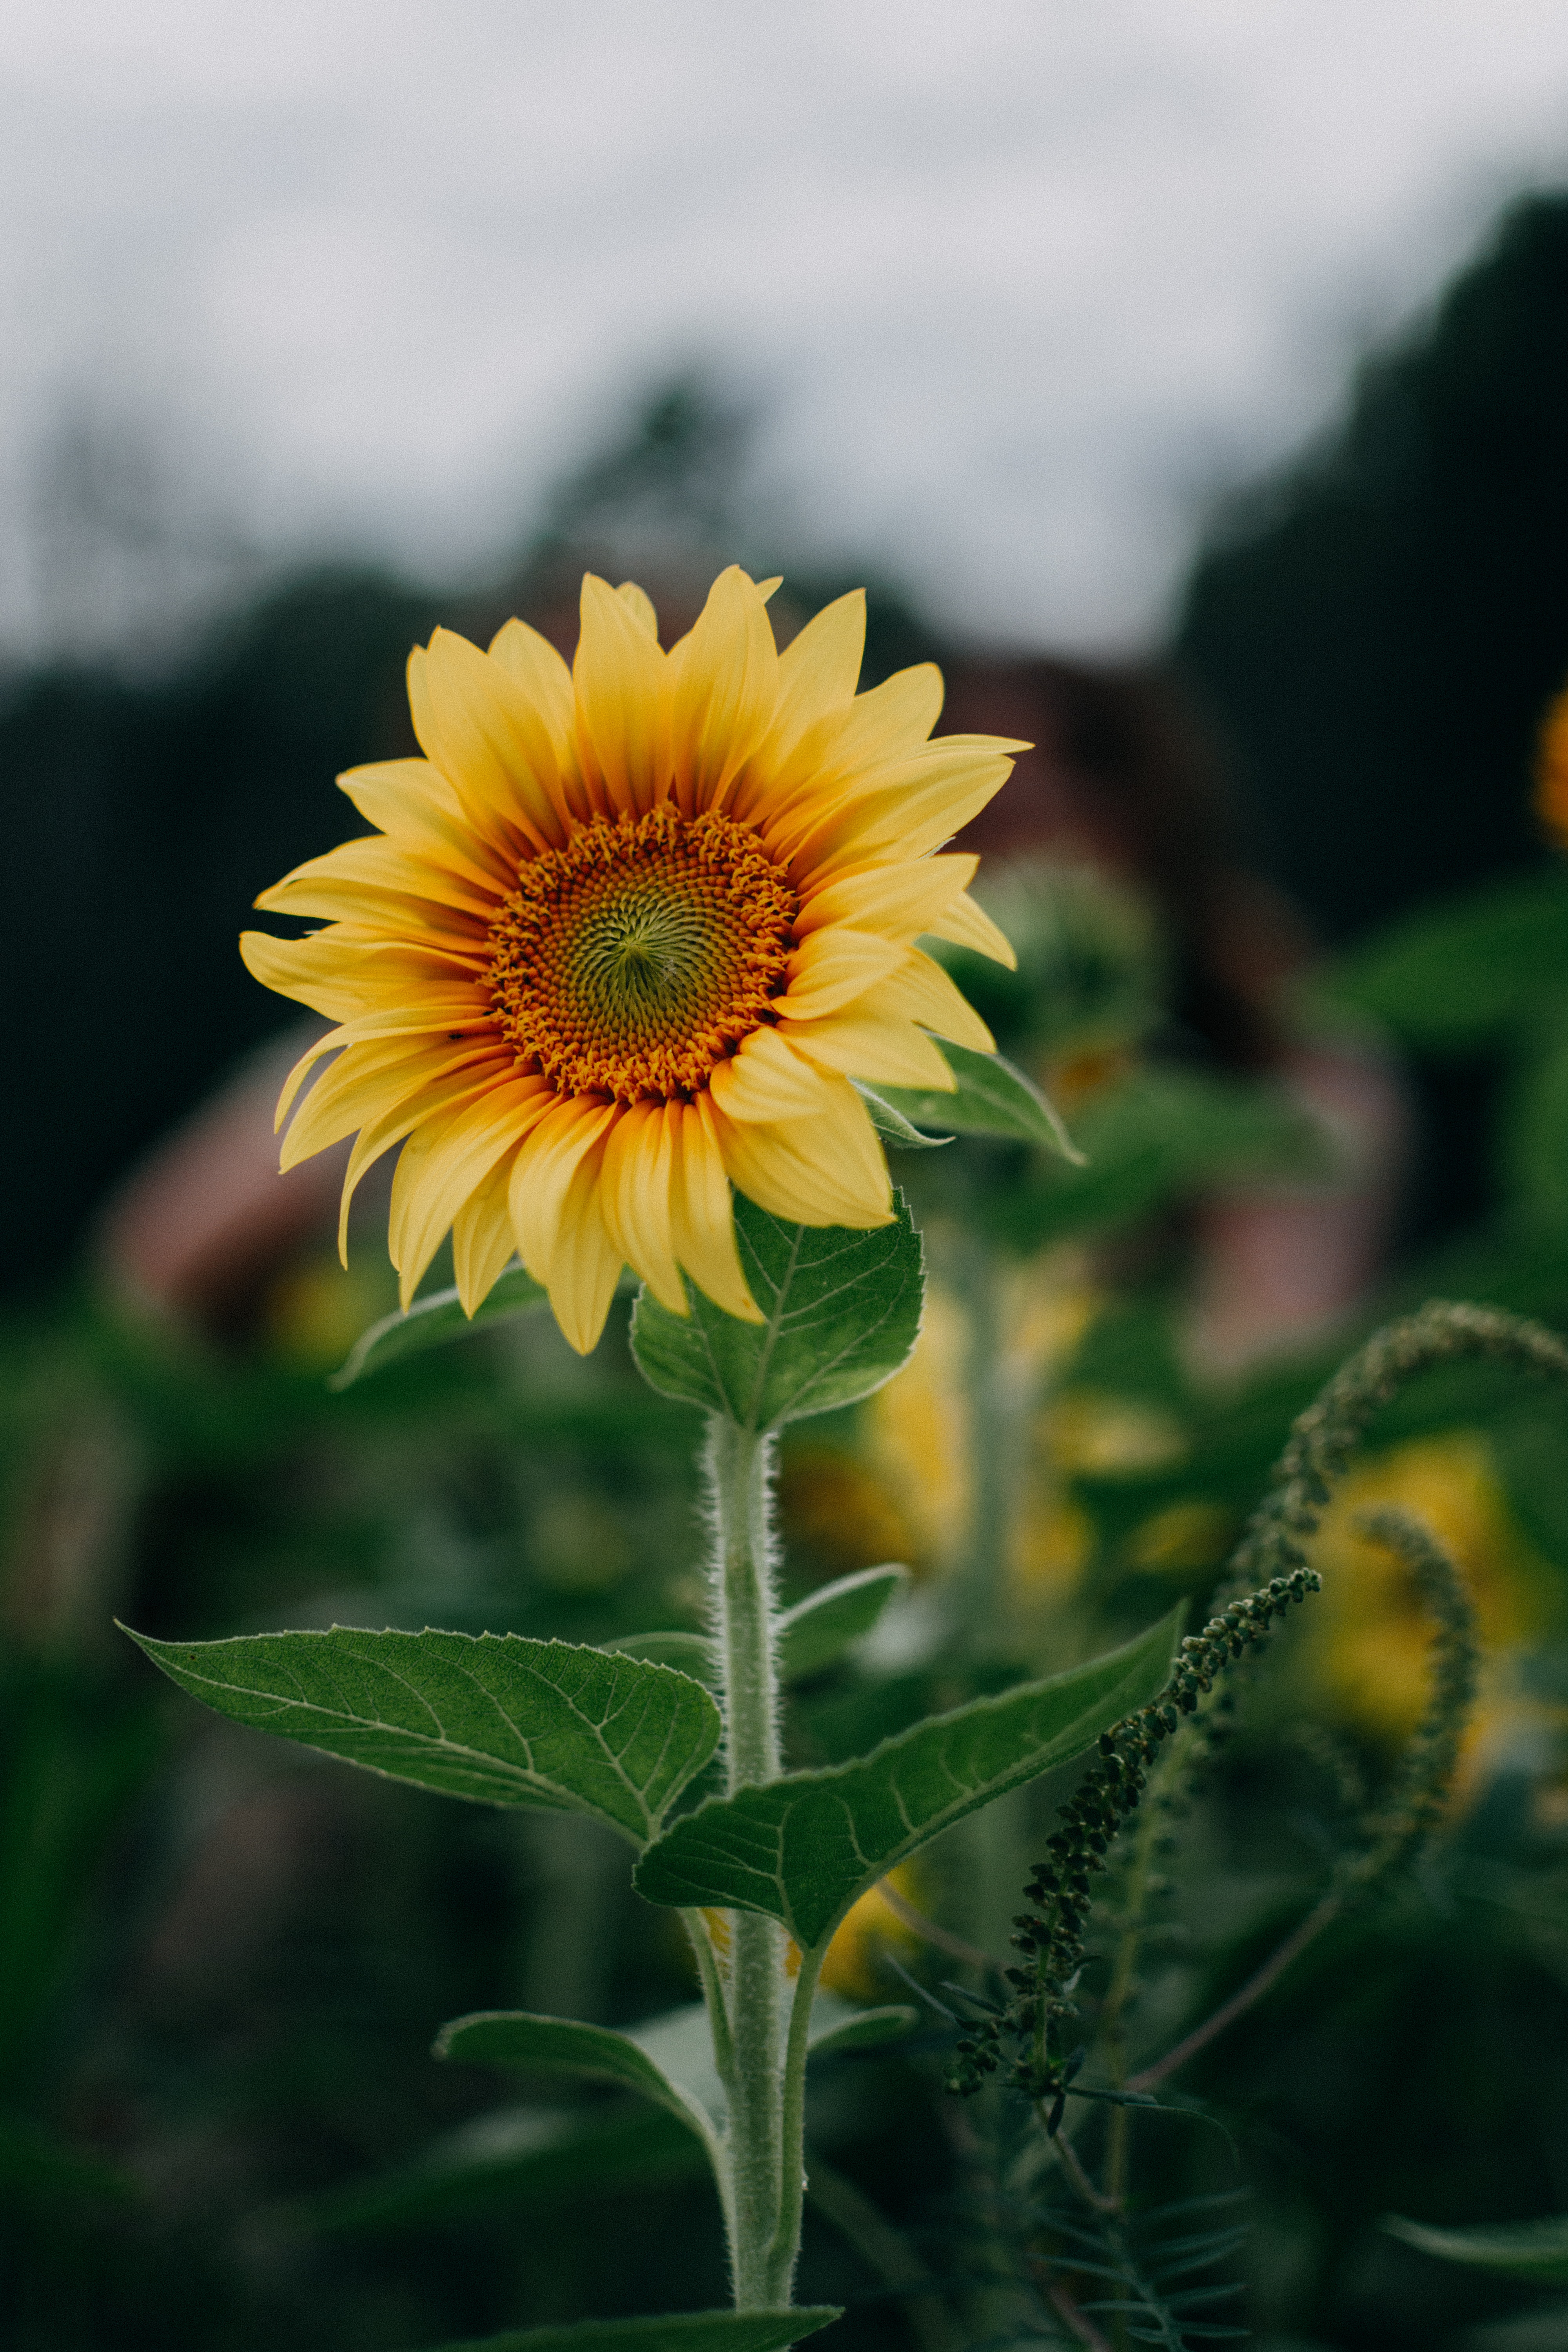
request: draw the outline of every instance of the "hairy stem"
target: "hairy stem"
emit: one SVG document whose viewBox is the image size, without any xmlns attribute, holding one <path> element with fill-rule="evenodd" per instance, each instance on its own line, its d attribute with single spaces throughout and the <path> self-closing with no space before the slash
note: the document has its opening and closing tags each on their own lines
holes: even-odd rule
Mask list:
<svg viewBox="0 0 1568 2352">
<path fill-rule="evenodd" d="M 803 2099 L 794 2083 L 797 2063 L 794 2032 L 785 2050 L 788 1939 L 778 1924 L 753 1912 L 731 1914 L 729 2000 L 716 1978 L 704 1973 L 704 1990 L 713 2018 L 716 2053 L 728 2053 L 729 2122 L 725 2147 L 732 2283 L 737 2309 L 787 2308 L 800 2233 Z M 772 1435 L 748 1431 L 716 1416 L 710 1423 L 706 1460 L 715 1534 L 712 1598 L 714 1639 L 721 1671 L 728 1791 L 777 1779 L 781 1771 L 776 1616 L 770 1517 L 775 1447 Z M 797 2072 L 804 2078 L 804 2027 Z"/>
</svg>

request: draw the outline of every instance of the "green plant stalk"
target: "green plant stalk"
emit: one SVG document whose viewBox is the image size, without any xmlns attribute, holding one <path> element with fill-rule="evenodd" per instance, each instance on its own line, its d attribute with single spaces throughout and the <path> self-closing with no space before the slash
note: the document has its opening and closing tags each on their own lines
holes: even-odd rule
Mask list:
<svg viewBox="0 0 1568 2352">
<path fill-rule="evenodd" d="M 756 2310 L 788 2308 L 801 2228 L 805 2039 L 816 1967 L 802 1967 L 787 2037 L 790 1941 L 778 1924 L 753 1912 L 732 1912 L 728 1993 L 715 1972 L 703 1969 L 704 1991 L 713 2018 L 715 2052 L 729 2097 L 724 2194 L 736 2308 Z M 780 1705 L 771 1510 L 775 1440 L 715 1415 L 710 1423 L 706 1461 L 714 1525 L 713 1632 L 721 1668 L 728 1793 L 781 1777 Z"/>
</svg>

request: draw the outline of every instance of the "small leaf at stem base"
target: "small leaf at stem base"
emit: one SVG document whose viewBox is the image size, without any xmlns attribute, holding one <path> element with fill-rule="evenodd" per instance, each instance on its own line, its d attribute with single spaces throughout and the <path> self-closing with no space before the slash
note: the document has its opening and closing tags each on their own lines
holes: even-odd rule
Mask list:
<svg viewBox="0 0 1568 2352">
<path fill-rule="evenodd" d="M 522 2330 L 434 2347 L 434 2352 L 781 2352 L 843 2315 L 840 2307 L 810 2306 L 785 2312 L 719 2311 L 605 2321 L 588 2320 L 572 2325 Z"/>
</svg>

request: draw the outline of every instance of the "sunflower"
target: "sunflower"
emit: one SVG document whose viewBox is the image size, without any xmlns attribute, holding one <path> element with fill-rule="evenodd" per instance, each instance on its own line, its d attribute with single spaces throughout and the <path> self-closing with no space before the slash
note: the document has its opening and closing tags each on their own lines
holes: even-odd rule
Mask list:
<svg viewBox="0 0 1568 2352">
<path fill-rule="evenodd" d="M 279 1126 L 321 1056 L 336 1055 L 296 1109 L 283 1149 L 284 1168 L 358 1130 L 343 1188 L 343 1215 L 366 1169 L 398 1144 L 388 1242 L 405 1307 L 448 1230 L 460 1299 L 470 1315 L 515 1254 L 544 1288 L 565 1337 L 583 1352 L 595 1344 L 626 1262 L 672 1312 L 689 1311 L 682 1270 L 728 1314 L 760 1320 L 736 1252 L 731 1186 L 790 1223 L 872 1228 L 892 1215 L 888 1166 L 856 1085 L 952 1087 L 933 1035 L 988 1052 L 994 1040 L 940 966 L 913 944 L 927 934 L 1013 962 L 1007 941 L 965 892 L 978 860 L 934 851 L 994 795 L 1021 745 L 973 735 L 928 740 L 942 702 L 940 672 L 925 664 L 857 695 L 866 615 L 859 593 L 827 606 L 779 654 L 764 604 L 773 589 L 732 567 L 718 578 L 691 632 L 666 653 L 646 593 L 586 576 L 574 664 L 515 618 L 485 651 L 441 628 L 407 665 L 413 727 L 426 756 L 353 769 L 340 784 L 375 831 L 301 866 L 256 901 L 276 914 L 331 919 L 301 939 L 247 932 L 241 951 L 256 978 L 339 1024 L 300 1060 L 282 1090 Z"/>
</svg>

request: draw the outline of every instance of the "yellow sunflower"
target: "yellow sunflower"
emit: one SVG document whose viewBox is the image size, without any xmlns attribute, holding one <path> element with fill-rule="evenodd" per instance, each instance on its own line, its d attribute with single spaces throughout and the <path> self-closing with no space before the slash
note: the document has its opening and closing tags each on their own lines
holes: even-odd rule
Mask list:
<svg viewBox="0 0 1568 2352">
<path fill-rule="evenodd" d="M 366 1168 L 399 1143 L 388 1238 L 405 1307 L 449 1229 L 458 1292 L 470 1315 L 516 1253 L 580 1351 L 595 1344 L 625 1262 L 673 1312 L 688 1311 L 681 1268 L 730 1315 L 759 1320 L 735 1248 L 731 1186 L 791 1223 L 869 1228 L 891 1217 L 883 1150 L 853 1080 L 927 1088 L 953 1083 L 931 1034 L 994 1051 L 991 1034 L 916 938 L 930 934 L 1012 962 L 1008 942 L 965 893 L 976 858 L 932 853 L 993 796 L 1022 745 L 974 735 L 928 740 L 942 700 L 940 672 L 925 664 L 857 695 L 866 619 L 859 593 L 830 604 L 779 654 L 764 605 L 773 588 L 731 567 L 715 583 L 695 627 L 666 653 L 646 593 L 586 576 L 574 664 L 514 618 L 484 651 L 445 629 L 410 656 L 407 688 L 423 757 L 351 770 L 341 786 L 376 831 L 301 866 L 256 901 L 263 910 L 331 920 L 297 940 L 248 931 L 241 950 L 256 978 L 339 1023 L 294 1068 L 279 1103 L 279 1126 L 320 1057 L 337 1055 L 297 1109 L 282 1150 L 285 1168 L 358 1129 L 344 1186 L 342 1216 Z"/>
</svg>

